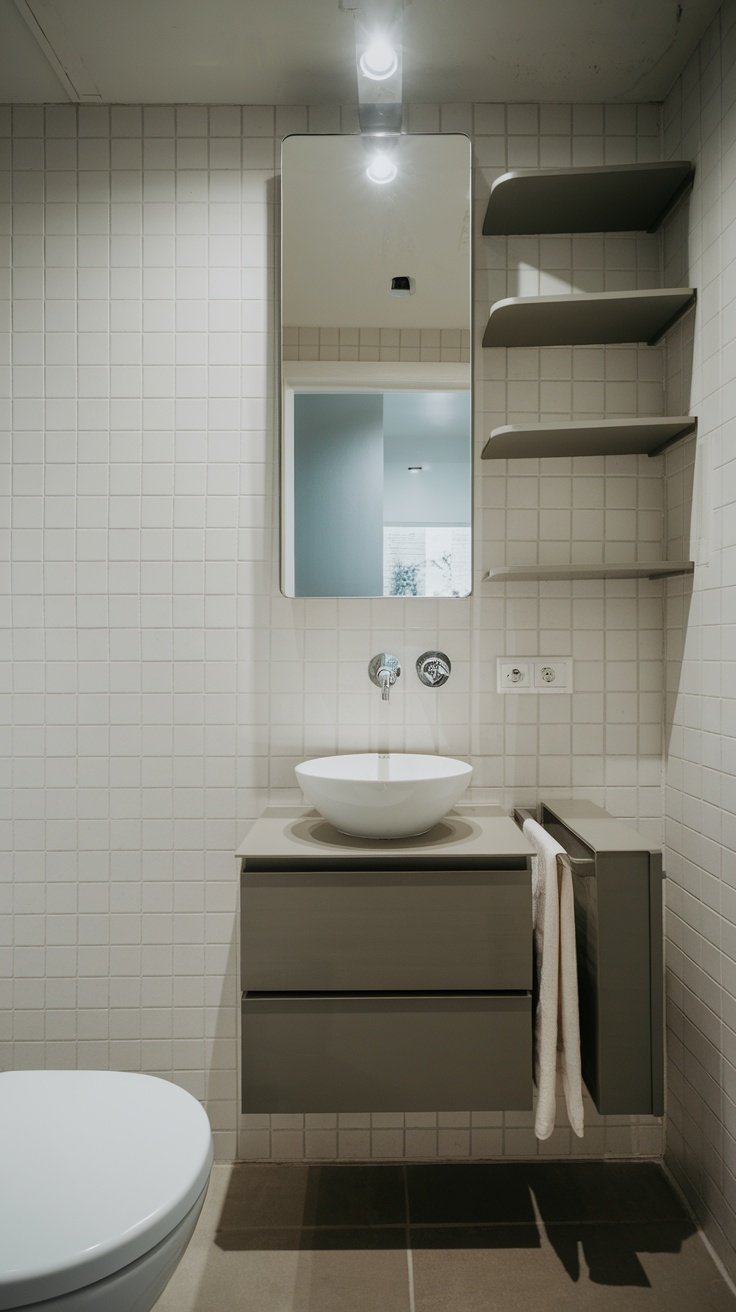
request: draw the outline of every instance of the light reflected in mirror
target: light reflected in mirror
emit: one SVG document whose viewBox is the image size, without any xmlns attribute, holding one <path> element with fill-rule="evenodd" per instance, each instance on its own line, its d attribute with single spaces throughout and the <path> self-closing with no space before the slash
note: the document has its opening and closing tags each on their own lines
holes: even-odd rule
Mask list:
<svg viewBox="0 0 736 1312">
<path fill-rule="evenodd" d="M 471 591 L 471 503 L 470 255 L 469 250 L 470 156 L 467 138 L 447 135 L 391 138 L 382 148 L 397 173 L 379 185 L 367 175 L 375 142 L 359 137 L 290 137 L 283 142 L 282 214 L 282 590 L 289 596 L 465 596 Z"/>
</svg>

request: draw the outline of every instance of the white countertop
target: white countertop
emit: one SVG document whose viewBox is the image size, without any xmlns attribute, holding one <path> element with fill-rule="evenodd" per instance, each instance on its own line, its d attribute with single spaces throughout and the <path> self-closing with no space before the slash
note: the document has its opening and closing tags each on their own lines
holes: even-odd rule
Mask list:
<svg viewBox="0 0 736 1312">
<path fill-rule="evenodd" d="M 459 806 L 424 835 L 401 839 L 381 840 L 352 837 L 338 832 L 316 812 L 305 807 L 268 807 L 262 817 L 255 821 L 235 854 L 238 859 L 256 858 L 268 860 L 358 858 L 444 857 L 455 859 L 494 857 L 528 857 L 534 851 L 512 818 L 499 808 L 487 806 Z"/>
</svg>

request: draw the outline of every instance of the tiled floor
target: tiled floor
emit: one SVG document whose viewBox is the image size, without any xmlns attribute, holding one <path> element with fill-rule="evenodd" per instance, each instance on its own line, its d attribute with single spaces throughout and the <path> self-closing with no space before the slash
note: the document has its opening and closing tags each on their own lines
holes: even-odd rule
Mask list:
<svg viewBox="0 0 736 1312">
<path fill-rule="evenodd" d="M 506 1163 L 502 1164 L 360 1165 L 247 1165 L 215 1168 L 199 1226 L 184 1258 L 155 1312 L 518 1312 L 731 1312 L 736 1312 L 736 1302 L 658 1167 L 648 1163 Z"/>
</svg>

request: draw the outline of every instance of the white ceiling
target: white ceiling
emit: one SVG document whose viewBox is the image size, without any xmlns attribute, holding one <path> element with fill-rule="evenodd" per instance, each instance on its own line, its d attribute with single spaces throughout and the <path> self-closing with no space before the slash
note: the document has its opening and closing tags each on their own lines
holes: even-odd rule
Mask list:
<svg viewBox="0 0 736 1312">
<path fill-rule="evenodd" d="M 354 103 L 356 99 L 354 64 L 354 17 L 335 0 L 0 0 L 0 102 L 100 101 L 110 103 Z M 716 0 L 407 0 L 404 13 L 404 102 L 662 100 L 720 5 Z"/>
</svg>

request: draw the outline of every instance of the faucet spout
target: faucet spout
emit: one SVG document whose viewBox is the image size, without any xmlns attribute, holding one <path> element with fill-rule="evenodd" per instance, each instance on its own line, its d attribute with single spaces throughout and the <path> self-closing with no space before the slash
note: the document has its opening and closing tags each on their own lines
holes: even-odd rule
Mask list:
<svg viewBox="0 0 736 1312">
<path fill-rule="evenodd" d="M 401 673 L 401 665 L 397 658 L 387 653 L 382 653 L 372 658 L 369 664 L 369 675 L 372 682 L 380 688 L 382 702 L 390 702 L 390 690 Z"/>
</svg>

